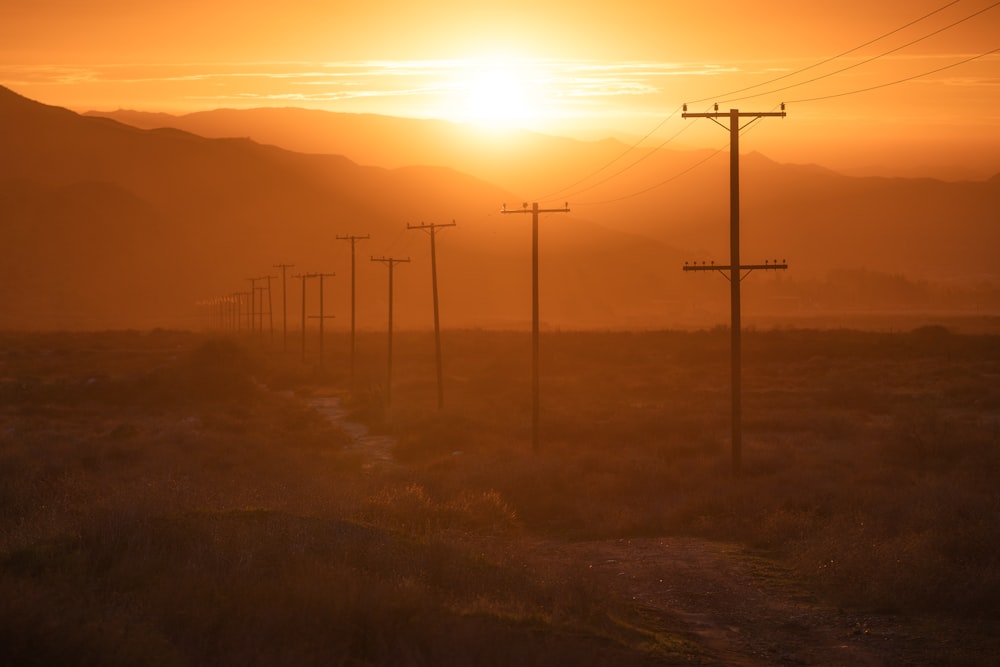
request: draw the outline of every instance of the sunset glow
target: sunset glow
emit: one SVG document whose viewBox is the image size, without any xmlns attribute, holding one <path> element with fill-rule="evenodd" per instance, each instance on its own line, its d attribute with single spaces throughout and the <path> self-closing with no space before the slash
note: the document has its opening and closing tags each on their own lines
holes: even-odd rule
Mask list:
<svg viewBox="0 0 1000 667">
<path fill-rule="evenodd" d="M 211 8 L 184 2 L 138 10 L 128 3 L 106 0 L 86 5 L 55 0 L 37 3 L 6 3 L 0 12 L 0 82 L 30 97 L 81 111 L 122 108 L 179 113 L 223 107 L 298 106 L 335 111 L 429 118 L 593 136 L 602 132 L 641 137 L 682 103 L 701 100 L 769 106 L 806 99 L 796 108 L 795 143 L 835 119 L 855 119 L 851 133 L 918 131 L 961 137 L 997 131 L 1000 72 L 1000 9 L 988 0 L 869 3 L 860 1 L 795 4 L 773 2 L 750 13 L 678 3 L 506 3 L 503 8 L 447 1 L 431 3 L 417 11 L 405 3 L 377 2 L 346 9 L 297 2 L 274 10 L 269 3 L 213 3 Z"/>
</svg>

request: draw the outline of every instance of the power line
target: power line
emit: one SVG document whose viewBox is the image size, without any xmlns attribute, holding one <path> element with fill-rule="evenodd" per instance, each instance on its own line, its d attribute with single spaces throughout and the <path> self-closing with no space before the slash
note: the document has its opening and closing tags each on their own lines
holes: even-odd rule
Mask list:
<svg viewBox="0 0 1000 667">
<path fill-rule="evenodd" d="M 709 161 L 730 146 L 728 142 L 694 164 L 679 172 L 667 179 L 639 191 L 634 192 L 630 194 L 607 200 L 587 202 L 576 202 L 576 205 L 586 206 L 591 205 L 599 205 L 615 203 L 636 197 L 664 186 L 673 181 L 678 179 Z"/>
<path fill-rule="evenodd" d="M 880 54 L 831 72 L 807 80 L 764 92 L 723 101 L 722 103 L 726 104 L 780 92 L 819 81 L 869 63 L 913 45 L 954 27 L 1000 5 L 999 1 L 957 21 L 907 43 L 893 48 Z"/>
<path fill-rule="evenodd" d="M 635 149 L 657 131 L 680 111 L 682 107 L 679 107 L 658 123 L 655 127 L 617 156 L 599 168 L 574 183 L 536 199 L 542 201 L 547 201 L 557 197 L 562 197 L 565 192 L 569 191 L 605 170 Z M 655 152 L 674 139 L 677 135 L 675 135 L 652 151 Z M 602 181 L 590 186 L 592 188 L 606 181 Z M 613 178 L 622 172 L 618 172 L 608 178 Z M 570 194 L 576 194 L 587 190 L 583 190 Z M 639 160 L 645 159 L 648 155 Z M 638 161 L 629 167 L 634 166 Z M 689 125 L 684 126 L 686 129 Z"/>
<path fill-rule="evenodd" d="M 837 93 L 828 95 L 789 101 L 788 104 L 794 104 L 818 101 L 862 93 L 903 83 L 927 76 L 956 67 L 969 62 L 980 59 L 1000 51 L 1000 46 L 991 50 L 939 68 L 900 79 L 860 89 Z"/>
<path fill-rule="evenodd" d="M 711 97 L 692 101 L 691 104 L 696 104 L 721 98 L 740 93 L 777 82 L 797 75 L 836 60 L 884 39 L 926 19 L 961 1 L 962 0 L 953 0 L 953 1 L 899 27 L 857 46 L 807 66 L 766 81 Z"/>
<path fill-rule="evenodd" d="M 556 196 L 568 199 L 593 189 L 619 176 L 662 149 L 690 126 L 685 127 L 645 155 L 622 169 L 596 183 L 576 191 L 570 190 L 607 169 L 641 144 L 676 115 L 678 110 L 674 110 L 641 139 L 615 158 L 576 182 L 541 198 L 545 200 Z M 695 104 L 743 92 L 771 84 L 797 75 L 836 60 L 900 32 L 929 18 L 960 2 L 960 0 L 954 0 L 932 11 L 852 48 L 797 70 L 754 85 L 717 95 L 696 100 L 690 103 Z M 817 81 L 871 62 L 931 37 L 971 19 L 997 6 L 1000 1 L 961 19 L 910 42 L 863 61 L 821 76 L 764 93 L 728 100 L 726 103 L 779 92 Z M 631 195 L 596 203 L 611 203 L 643 194 L 669 183 L 704 163 L 707 159 L 671 178 Z M 925 76 L 948 67 L 918 75 Z M 988 56 L 991 51 L 978 57 Z M 806 101 L 826 98 L 818 97 Z M 901 83 L 909 78 L 893 83 Z"/>
<path fill-rule="evenodd" d="M 690 125 L 688 123 L 665 141 L 625 167 L 601 180 L 586 187 L 564 196 L 564 198 L 569 198 L 589 191 L 612 180 L 618 176 L 634 167 L 643 161 L 651 157 L 658 151 L 673 141 L 681 134 L 689 129 Z M 667 120 L 675 114 L 675 110 Z"/>
</svg>

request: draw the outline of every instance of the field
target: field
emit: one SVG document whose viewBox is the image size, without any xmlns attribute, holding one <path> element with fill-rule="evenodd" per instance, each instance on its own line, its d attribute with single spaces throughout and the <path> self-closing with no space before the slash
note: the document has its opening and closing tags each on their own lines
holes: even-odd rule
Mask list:
<svg viewBox="0 0 1000 667">
<path fill-rule="evenodd" d="M 530 340 L 520 332 L 444 331 L 445 408 L 438 410 L 431 334 L 405 331 L 395 337 L 392 402 L 386 407 L 385 335 L 361 333 L 353 386 L 344 333 L 327 336 L 323 368 L 312 346 L 303 364 L 294 338 L 283 353 L 280 340 L 172 332 L 0 334 L 0 662 L 7 664 L 301 665 L 992 664 L 1000 647 L 1000 335 L 924 326 L 902 332 L 801 329 L 749 330 L 744 334 L 743 471 L 734 477 L 729 464 L 729 331 L 547 332 L 542 335 L 540 449 L 531 448 Z M 365 424 L 379 440 L 364 441 L 349 422 Z"/>
</svg>

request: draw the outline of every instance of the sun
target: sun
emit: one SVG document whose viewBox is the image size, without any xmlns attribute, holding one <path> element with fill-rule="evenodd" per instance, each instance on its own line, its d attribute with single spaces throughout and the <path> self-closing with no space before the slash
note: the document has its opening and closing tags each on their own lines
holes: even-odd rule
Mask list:
<svg viewBox="0 0 1000 667">
<path fill-rule="evenodd" d="M 514 61 L 494 61 L 470 60 L 461 62 L 454 81 L 452 103 L 454 107 L 451 114 L 458 121 L 482 126 L 500 128 L 535 127 L 543 123 L 544 119 L 538 93 L 531 69 L 528 65 Z"/>
</svg>

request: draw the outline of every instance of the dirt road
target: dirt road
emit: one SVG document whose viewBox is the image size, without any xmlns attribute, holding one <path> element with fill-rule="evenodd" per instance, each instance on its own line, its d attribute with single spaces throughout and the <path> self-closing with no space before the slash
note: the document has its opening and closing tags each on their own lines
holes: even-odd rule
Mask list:
<svg viewBox="0 0 1000 667">
<path fill-rule="evenodd" d="M 826 606 L 795 583 L 789 573 L 772 561 L 753 555 L 737 546 L 687 538 L 650 538 L 568 543 L 534 542 L 525 554 L 526 563 L 538 569 L 541 576 L 562 578 L 566 583 L 586 581 L 635 606 L 647 630 L 677 639 L 679 663 L 748 667 L 782 665 L 865 666 L 888 665 L 896 666 L 945 664 L 986 665 L 995 657 L 985 645 L 994 643 L 971 628 L 951 628 L 932 621 L 847 612 Z"/>
</svg>

